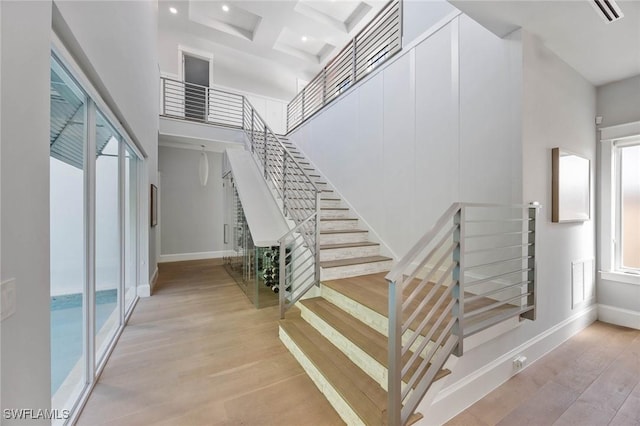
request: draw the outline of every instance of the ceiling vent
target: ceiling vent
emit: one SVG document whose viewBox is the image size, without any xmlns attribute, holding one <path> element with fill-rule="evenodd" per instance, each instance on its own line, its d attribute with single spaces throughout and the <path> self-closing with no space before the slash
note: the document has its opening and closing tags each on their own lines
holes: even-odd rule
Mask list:
<svg viewBox="0 0 640 426">
<path fill-rule="evenodd" d="M 624 17 L 624 15 L 615 0 L 592 0 L 592 4 L 600 16 L 608 23 L 616 21 Z"/>
</svg>

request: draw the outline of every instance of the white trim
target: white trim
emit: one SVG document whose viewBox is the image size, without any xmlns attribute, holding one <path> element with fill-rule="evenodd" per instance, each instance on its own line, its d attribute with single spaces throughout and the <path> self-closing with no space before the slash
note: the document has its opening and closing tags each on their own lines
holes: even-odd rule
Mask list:
<svg viewBox="0 0 640 426">
<path fill-rule="evenodd" d="M 433 404 L 429 407 L 418 407 L 418 411 L 429 412 L 429 424 L 443 424 L 505 382 L 518 372 L 513 369 L 512 361 L 516 356 L 525 355 L 528 359 L 528 366 L 594 322 L 598 316 L 598 307 L 594 305 L 577 314 L 570 317 L 501 356 L 495 360 L 458 381 L 444 388 L 434 399 Z M 464 355 L 458 362 L 464 362 Z"/>
<path fill-rule="evenodd" d="M 603 322 L 636 329 L 640 330 L 640 312 L 607 305 L 599 304 L 598 307 L 598 319 Z"/>
<path fill-rule="evenodd" d="M 633 285 L 640 285 L 640 275 L 638 275 L 616 271 L 600 271 L 600 279 Z"/>
<path fill-rule="evenodd" d="M 214 80 L 213 77 L 213 61 L 214 57 L 212 53 L 207 51 L 201 50 L 187 46 L 179 44 L 178 47 L 178 81 L 184 81 L 184 67 L 183 58 L 185 53 L 190 56 L 209 61 L 209 87 L 213 87 L 212 85 Z"/>
<path fill-rule="evenodd" d="M 618 125 L 600 128 L 601 134 L 600 140 L 603 142 L 616 140 L 634 137 L 640 135 L 640 121 L 637 121 Z"/>
<path fill-rule="evenodd" d="M 222 251 L 199 252 L 189 253 L 168 254 L 159 256 L 158 263 L 162 263 L 184 261 L 199 260 L 210 259 L 214 259 L 221 258 L 225 256 L 230 256 L 236 252 L 222 250 Z"/>
<path fill-rule="evenodd" d="M 155 287 L 157 283 L 159 270 L 157 266 L 148 284 L 142 284 L 137 287 L 137 291 L 138 297 L 150 297 L 152 294 Z"/>
</svg>

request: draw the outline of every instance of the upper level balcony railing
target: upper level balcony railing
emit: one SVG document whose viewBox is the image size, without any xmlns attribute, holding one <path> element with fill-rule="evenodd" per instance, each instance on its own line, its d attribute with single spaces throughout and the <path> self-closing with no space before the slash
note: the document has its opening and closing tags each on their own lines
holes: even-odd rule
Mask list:
<svg viewBox="0 0 640 426">
<path fill-rule="evenodd" d="M 363 78 L 371 71 L 389 59 L 402 49 L 402 0 L 392 0 L 377 14 L 375 18 L 352 39 L 347 46 L 326 65 L 294 98 L 287 106 L 287 132 L 291 131 L 301 124 L 326 105 L 336 99 Z"/>
</svg>

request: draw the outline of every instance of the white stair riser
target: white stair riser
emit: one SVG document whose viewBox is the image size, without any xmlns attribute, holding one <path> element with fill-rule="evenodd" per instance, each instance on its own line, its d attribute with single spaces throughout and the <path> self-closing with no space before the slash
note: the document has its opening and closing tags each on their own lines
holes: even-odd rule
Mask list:
<svg viewBox="0 0 640 426">
<path fill-rule="evenodd" d="M 374 262 L 361 264 L 337 267 L 329 268 L 321 268 L 321 280 L 339 279 L 388 271 L 393 267 L 393 260 L 388 261 Z"/>
<path fill-rule="evenodd" d="M 355 300 L 351 299 L 327 286 L 321 285 L 321 297 L 327 300 L 346 312 L 355 317 L 383 335 L 388 336 L 388 318 L 361 304 Z M 424 338 L 420 335 L 411 346 L 411 350 L 415 352 L 423 342 Z M 408 330 L 402 335 L 403 344 L 406 344 L 413 335 L 413 330 Z M 433 342 L 426 345 L 421 355 L 426 355 L 433 347 Z"/>
<path fill-rule="evenodd" d="M 340 230 L 357 229 L 358 221 L 356 220 L 320 220 L 320 228 L 322 231 L 329 230 Z"/>
<path fill-rule="evenodd" d="M 284 345 L 286 346 L 318 388 L 325 396 L 329 402 L 344 421 L 349 425 L 365 426 L 359 416 L 353 411 L 349 405 L 340 395 L 330 383 L 307 357 L 304 353 L 295 343 L 281 327 L 279 330 L 279 336 Z"/>
<path fill-rule="evenodd" d="M 368 354 L 342 334 L 314 312 L 302 304 L 297 304 L 301 311 L 302 318 L 321 334 L 343 353 L 362 370 L 373 379 L 387 392 L 388 387 L 388 368 Z M 403 380 L 403 390 L 406 384 Z"/>
<path fill-rule="evenodd" d="M 321 198 L 320 203 L 321 208 L 325 208 L 342 207 L 342 203 L 341 200 L 322 200 Z"/>
<path fill-rule="evenodd" d="M 339 244 L 344 243 L 363 242 L 368 241 L 368 232 L 356 232 L 352 233 L 326 234 L 320 234 L 320 245 L 329 244 Z"/>
<path fill-rule="evenodd" d="M 353 216 L 347 208 L 347 210 L 339 209 L 332 209 L 328 210 L 323 208 L 320 212 L 320 217 L 323 218 L 352 218 Z"/>
<path fill-rule="evenodd" d="M 320 254 L 320 261 L 327 261 L 336 260 L 359 257 L 367 257 L 379 255 L 379 245 L 368 245 L 366 246 L 354 247 L 331 249 L 321 249 Z"/>
</svg>

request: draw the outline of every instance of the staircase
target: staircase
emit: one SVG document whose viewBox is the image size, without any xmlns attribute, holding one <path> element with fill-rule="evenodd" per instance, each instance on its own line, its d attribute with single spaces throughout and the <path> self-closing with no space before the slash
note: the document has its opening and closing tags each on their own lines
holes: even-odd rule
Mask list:
<svg viewBox="0 0 640 426">
<path fill-rule="evenodd" d="M 385 256 L 380 256 L 380 244 L 370 241 L 367 230 L 359 227 L 359 219 L 354 216 L 335 192 L 312 166 L 295 145 L 285 137 L 278 137 L 282 143 L 302 167 L 321 192 L 320 197 L 320 257 L 321 279 L 328 280 L 376 273 L 390 270 L 393 264 L 393 259 Z"/>
<path fill-rule="evenodd" d="M 388 309 L 386 272 L 358 277 L 325 281 L 321 285 L 321 296 L 302 300 L 298 304 L 298 310 L 291 310 L 285 319 L 280 321 L 280 338 L 346 423 L 350 425 L 388 425 L 387 403 L 388 361 L 387 315 Z M 434 380 L 439 381 L 451 372 L 441 368 Z M 413 413 L 407 424 L 411 424 L 423 418 L 421 414 Z M 405 383 L 417 368 L 417 364 L 404 377 Z M 408 361 L 413 352 L 409 351 L 405 356 Z"/>
</svg>

